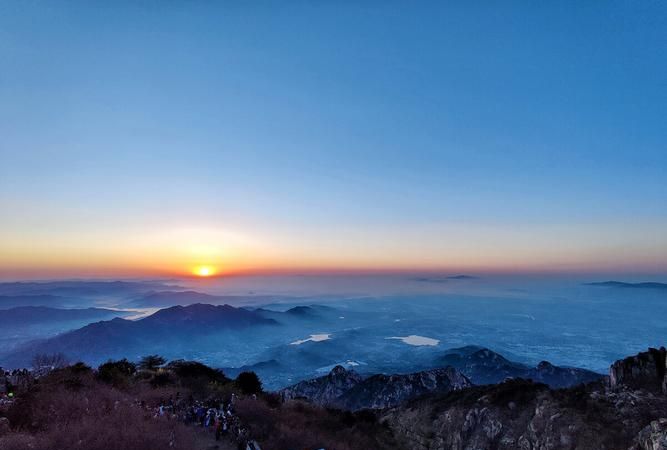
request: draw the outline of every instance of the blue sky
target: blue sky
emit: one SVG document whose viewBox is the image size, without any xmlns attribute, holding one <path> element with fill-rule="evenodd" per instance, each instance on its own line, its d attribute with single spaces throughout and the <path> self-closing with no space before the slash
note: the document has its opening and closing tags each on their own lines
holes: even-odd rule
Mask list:
<svg viewBox="0 0 667 450">
<path fill-rule="evenodd" d="M 70 271 L 93 267 L 114 271 L 124 264 L 100 242 L 139 240 L 152 230 L 196 230 L 198 244 L 233 248 L 221 264 L 236 265 L 240 253 L 246 270 L 268 267 L 392 267 L 404 256 L 406 267 L 616 269 L 667 273 L 667 163 L 667 6 L 662 2 L 420 2 L 225 2 L 217 5 L 206 2 L 4 2 L 0 7 L 0 205 L 9 216 L 0 226 L 5 257 L 0 256 L 0 266 L 38 274 L 45 264 L 57 274 L 57 261 L 44 264 L 43 251 L 64 252 L 75 241 L 82 256 L 67 262 Z M 503 267 L 500 252 L 512 263 Z M 361 248 L 373 258 L 358 257 Z M 485 262 L 484 253 L 499 253 Z"/>
</svg>

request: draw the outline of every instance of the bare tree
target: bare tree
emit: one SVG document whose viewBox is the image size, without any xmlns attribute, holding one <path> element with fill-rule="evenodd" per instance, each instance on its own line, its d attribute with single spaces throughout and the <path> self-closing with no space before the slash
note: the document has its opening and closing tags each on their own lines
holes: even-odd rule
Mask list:
<svg viewBox="0 0 667 450">
<path fill-rule="evenodd" d="M 62 353 L 55 353 L 51 354 L 38 354 L 33 357 L 32 364 L 33 369 L 37 370 L 42 369 L 52 369 L 63 368 L 69 364 L 68 358 Z"/>
</svg>

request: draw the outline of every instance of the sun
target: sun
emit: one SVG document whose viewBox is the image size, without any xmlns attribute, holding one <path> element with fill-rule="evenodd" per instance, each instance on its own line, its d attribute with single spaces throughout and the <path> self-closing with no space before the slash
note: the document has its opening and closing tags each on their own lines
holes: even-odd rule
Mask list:
<svg viewBox="0 0 667 450">
<path fill-rule="evenodd" d="M 193 269 L 193 274 L 200 277 L 207 277 L 211 276 L 215 274 L 215 268 L 211 266 L 204 265 L 202 266 L 198 266 Z"/>
</svg>

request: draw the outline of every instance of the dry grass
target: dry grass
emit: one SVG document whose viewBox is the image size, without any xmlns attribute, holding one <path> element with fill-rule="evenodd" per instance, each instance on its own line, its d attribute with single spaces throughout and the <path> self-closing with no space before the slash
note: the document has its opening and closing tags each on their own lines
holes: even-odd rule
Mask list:
<svg viewBox="0 0 667 450">
<path fill-rule="evenodd" d="M 237 412 L 242 421 L 250 426 L 250 432 L 260 443 L 263 450 L 308 449 L 347 450 L 361 450 L 385 448 L 398 448 L 389 431 L 378 423 L 374 414 L 369 412 L 353 413 L 325 409 L 300 401 L 291 401 L 273 408 L 264 400 L 243 399 L 237 403 Z"/>
<path fill-rule="evenodd" d="M 12 429 L 11 433 L 0 437 L 0 450 L 60 450 L 69 449 L 96 450 L 168 450 L 230 449 L 237 447 L 230 441 L 216 442 L 211 431 L 185 425 L 177 420 L 154 416 L 153 408 L 170 399 L 179 398 L 187 404 L 194 398 L 199 400 L 229 398 L 234 390 L 239 398 L 235 405 L 241 424 L 249 430 L 249 435 L 260 443 L 263 450 L 296 450 L 325 448 L 329 450 L 364 450 L 397 447 L 388 430 L 377 423 L 374 415 L 369 413 L 348 413 L 320 408 L 303 402 L 295 401 L 283 404 L 276 395 L 262 394 L 256 399 L 239 396 L 239 384 L 226 380 L 189 375 L 182 379 L 173 372 L 168 374 L 169 384 L 154 383 L 150 374 L 140 373 L 120 382 L 107 383 L 92 370 L 83 366 L 73 366 L 56 371 L 40 380 L 26 392 L 21 393 L 18 400 L 6 411 L 0 413 L 8 418 Z"/>
<path fill-rule="evenodd" d="M 14 432 L 0 439 L 0 448 L 7 450 L 31 449 L 40 450 L 73 449 L 100 450 L 155 450 L 168 448 L 179 449 L 195 449 L 193 432 L 179 422 L 154 418 L 150 412 L 139 407 L 128 393 L 113 388 L 97 381 L 92 372 L 73 372 L 67 368 L 43 380 L 31 392 L 27 393 L 6 412 Z"/>
</svg>

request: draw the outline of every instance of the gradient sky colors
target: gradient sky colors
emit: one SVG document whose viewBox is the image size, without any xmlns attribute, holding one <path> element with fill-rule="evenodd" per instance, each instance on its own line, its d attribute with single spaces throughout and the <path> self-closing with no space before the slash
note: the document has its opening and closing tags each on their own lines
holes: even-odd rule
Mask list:
<svg viewBox="0 0 667 450">
<path fill-rule="evenodd" d="M 505 2 L 496 4 L 468 2 L 222 2 L 7 2 L 0 3 L 0 275 L 5 278 L 187 274 L 197 265 L 213 265 L 221 273 L 320 270 L 427 270 L 667 273 L 667 5 L 663 2 Z"/>
</svg>

